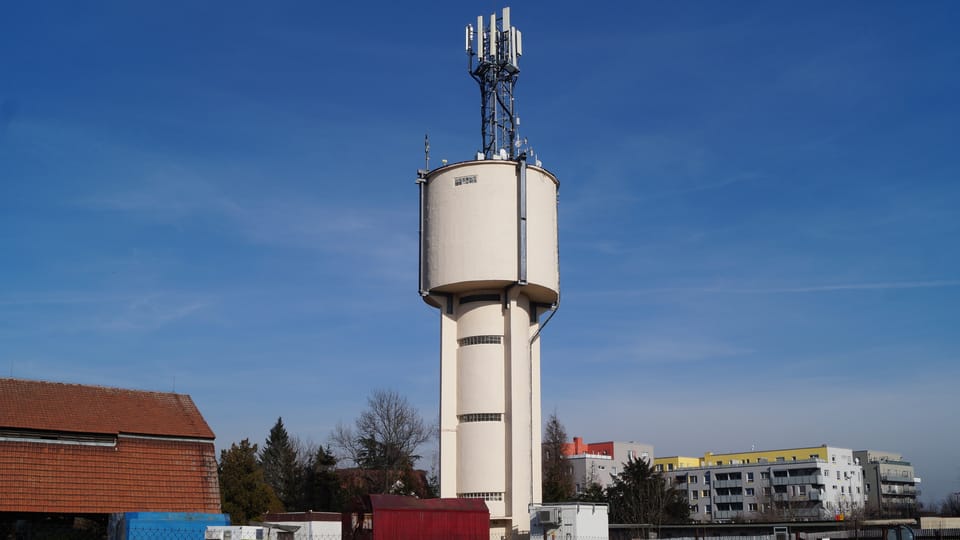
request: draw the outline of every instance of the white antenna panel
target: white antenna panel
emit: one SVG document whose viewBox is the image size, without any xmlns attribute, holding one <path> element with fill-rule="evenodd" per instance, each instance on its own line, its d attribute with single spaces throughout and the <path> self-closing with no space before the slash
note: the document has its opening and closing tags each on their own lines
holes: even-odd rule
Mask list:
<svg viewBox="0 0 960 540">
<path fill-rule="evenodd" d="M 471 25 L 467 25 L 465 28 L 465 49 L 468 53 L 470 50 L 470 41 Z"/>
<path fill-rule="evenodd" d="M 478 16 L 477 22 L 476 37 L 477 44 L 476 45 L 476 49 L 478 60 L 483 61 L 485 53 L 483 45 L 484 35 L 483 20 L 483 16 Z"/>
<path fill-rule="evenodd" d="M 516 30 L 516 37 L 517 57 L 522 56 L 522 35 L 520 30 Z"/>
<path fill-rule="evenodd" d="M 511 27 L 510 22 L 510 7 L 503 7 L 502 23 L 502 27 L 505 31 L 509 32 Z"/>
<path fill-rule="evenodd" d="M 515 66 L 517 66 L 517 31 L 515 27 L 510 27 L 510 52 L 511 56 L 510 63 Z"/>
<path fill-rule="evenodd" d="M 489 40 L 490 50 L 490 55 L 492 59 L 496 59 L 497 53 L 497 44 L 496 19 L 496 15 L 491 13 L 490 20 Z"/>
</svg>

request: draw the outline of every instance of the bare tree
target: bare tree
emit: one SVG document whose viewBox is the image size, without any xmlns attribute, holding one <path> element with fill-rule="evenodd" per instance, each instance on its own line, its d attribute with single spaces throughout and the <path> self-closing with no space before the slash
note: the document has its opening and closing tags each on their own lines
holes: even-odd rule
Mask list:
<svg viewBox="0 0 960 540">
<path fill-rule="evenodd" d="M 960 491 L 946 496 L 941 503 L 940 508 L 940 515 L 946 517 L 960 517 Z"/>
<path fill-rule="evenodd" d="M 331 442 L 340 459 L 348 460 L 361 469 L 381 472 L 376 477 L 382 480 L 383 485 L 374 489 L 387 490 L 407 473 L 411 471 L 414 464 L 420 456 L 416 453 L 418 448 L 432 438 L 435 429 L 424 421 L 418 412 L 405 397 L 391 390 L 375 390 L 367 400 L 367 409 L 361 413 L 352 426 L 339 423 L 331 436 Z"/>
</svg>

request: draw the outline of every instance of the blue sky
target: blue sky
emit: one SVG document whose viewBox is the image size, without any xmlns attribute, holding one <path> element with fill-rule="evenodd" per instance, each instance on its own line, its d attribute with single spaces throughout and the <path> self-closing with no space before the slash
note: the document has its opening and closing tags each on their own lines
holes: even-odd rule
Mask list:
<svg viewBox="0 0 960 540">
<path fill-rule="evenodd" d="M 898 451 L 915 462 L 927 500 L 960 490 L 956 387 L 960 379 L 960 151 L 960 41 L 955 30 L 960 8 L 955 2 L 698 2 L 514 2 L 512 19 L 525 35 L 517 95 L 522 134 L 561 181 L 560 215 L 562 306 L 543 334 L 543 409 L 557 412 L 572 437 L 650 442 L 660 456 L 819 444 Z M 225 446 L 246 436 L 259 443 L 279 415 L 298 436 L 323 443 L 337 422 L 354 419 L 372 388 L 395 388 L 433 418 L 438 402 L 438 314 L 417 298 L 415 170 L 423 164 L 423 133 L 430 131 L 433 163 L 469 159 L 479 146 L 479 91 L 466 72 L 462 26 L 502 5 L 287 2 L 6 4 L 0 25 L 0 373 L 20 377 L 189 393 Z"/>
</svg>

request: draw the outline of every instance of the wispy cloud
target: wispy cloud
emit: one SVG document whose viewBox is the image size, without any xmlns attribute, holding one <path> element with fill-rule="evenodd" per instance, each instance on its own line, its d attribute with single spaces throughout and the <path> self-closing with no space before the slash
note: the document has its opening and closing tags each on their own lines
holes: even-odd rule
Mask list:
<svg viewBox="0 0 960 540">
<path fill-rule="evenodd" d="M 95 324 L 99 329 L 107 331 L 154 330 L 187 318 L 208 307 L 213 303 L 210 299 L 179 298 L 166 295 L 149 295 L 135 300 L 127 304 L 118 312 L 109 314 Z"/>
<path fill-rule="evenodd" d="M 589 294 L 608 296 L 633 296 L 666 293 L 684 293 L 691 292 L 725 294 L 768 294 L 813 293 L 864 290 L 887 290 L 960 287 L 960 280 L 927 280 L 923 281 L 870 282 L 818 285 L 810 285 L 775 287 L 665 287 L 596 291 Z"/>
<path fill-rule="evenodd" d="M 277 194 L 256 198 L 226 192 L 201 175 L 164 173 L 133 189 L 96 195 L 75 202 L 79 205 L 98 210 L 125 212 L 139 218 L 186 228 L 199 219 L 211 221 L 252 244 L 356 257 L 370 262 L 365 267 L 384 276 L 392 276 L 394 268 L 409 266 L 416 239 L 412 232 L 416 224 L 404 222 L 413 216 L 412 209 L 405 212 L 332 199 L 321 201 L 306 195 L 289 196 Z"/>
<path fill-rule="evenodd" d="M 593 362 L 649 365 L 691 363 L 713 360 L 752 353 L 751 349 L 702 336 L 686 335 L 663 336 L 659 335 L 632 335 L 621 332 L 614 332 L 602 340 L 606 345 L 593 344 L 585 350 L 575 351 L 567 349 L 559 353 L 563 355 L 570 354 L 579 359 L 587 359 Z"/>
</svg>

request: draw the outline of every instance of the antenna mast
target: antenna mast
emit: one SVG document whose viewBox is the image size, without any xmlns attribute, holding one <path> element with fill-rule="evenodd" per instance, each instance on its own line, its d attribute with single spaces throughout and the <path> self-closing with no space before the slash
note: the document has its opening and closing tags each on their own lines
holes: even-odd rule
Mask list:
<svg viewBox="0 0 960 540">
<path fill-rule="evenodd" d="M 510 24 L 510 8 L 505 6 L 500 17 L 492 13 L 486 25 L 483 16 L 477 17 L 477 26 L 467 25 L 465 32 L 465 47 L 468 57 L 468 72 L 479 84 L 481 93 L 482 141 L 482 153 L 486 159 L 516 159 L 519 153 L 520 142 L 517 128 L 519 121 L 514 109 L 514 89 L 519 73 L 518 60 L 522 53 L 522 33 Z"/>
</svg>

